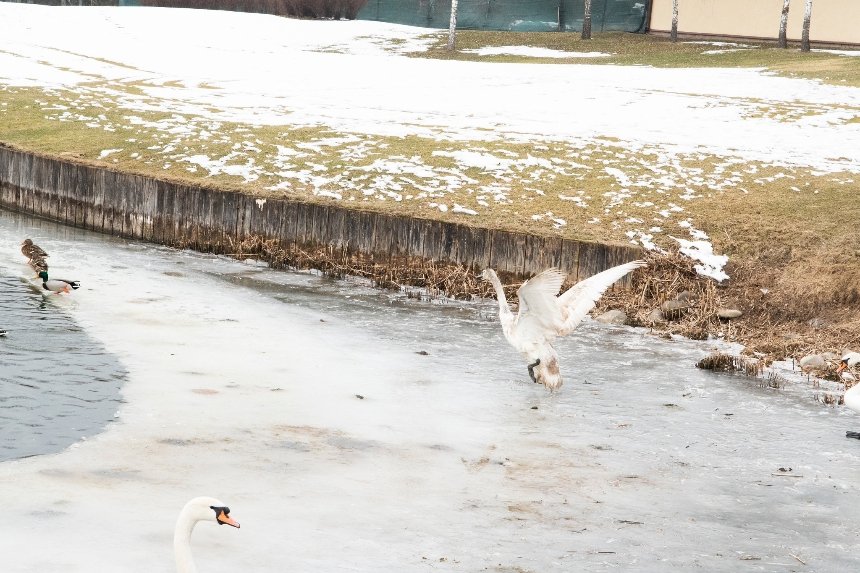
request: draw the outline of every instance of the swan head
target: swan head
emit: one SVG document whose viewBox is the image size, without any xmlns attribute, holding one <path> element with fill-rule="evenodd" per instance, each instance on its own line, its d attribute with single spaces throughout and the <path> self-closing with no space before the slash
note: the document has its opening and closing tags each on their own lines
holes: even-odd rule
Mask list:
<svg viewBox="0 0 860 573">
<path fill-rule="evenodd" d="M 193 521 L 207 521 L 214 522 L 220 525 L 228 525 L 239 528 L 240 524 L 230 517 L 230 509 L 222 502 L 216 498 L 206 497 L 197 497 L 187 503 L 183 511 Z"/>
<path fill-rule="evenodd" d="M 481 275 L 480 275 L 482 279 L 488 281 L 492 281 L 496 276 L 496 274 L 492 269 L 488 268 L 482 271 Z"/>
<path fill-rule="evenodd" d="M 848 360 L 844 358 L 839 361 L 839 364 L 836 371 L 838 375 L 838 373 L 840 373 L 845 370 L 849 367 Z"/>
</svg>

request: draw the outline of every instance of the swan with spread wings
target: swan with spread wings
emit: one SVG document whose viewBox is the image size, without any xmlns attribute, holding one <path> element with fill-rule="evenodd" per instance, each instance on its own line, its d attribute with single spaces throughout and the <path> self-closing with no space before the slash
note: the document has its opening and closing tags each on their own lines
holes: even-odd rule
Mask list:
<svg viewBox="0 0 860 573">
<path fill-rule="evenodd" d="M 556 268 L 547 269 L 523 283 L 517 291 L 519 307 L 516 317 L 509 308 L 501 282 L 493 269 L 485 269 L 482 276 L 492 284 L 496 292 L 499 306 L 499 317 L 505 337 L 513 347 L 526 357 L 530 376 L 534 382 L 541 383 L 551 390 L 560 388 L 563 381 L 559 371 L 558 356 L 552 344 L 555 338 L 566 335 L 574 330 L 595 306 L 596 302 L 611 285 L 635 269 L 646 266 L 644 261 L 639 260 L 613 267 L 579 282 L 560 295 L 559 291 L 566 278 L 566 274 Z"/>
</svg>

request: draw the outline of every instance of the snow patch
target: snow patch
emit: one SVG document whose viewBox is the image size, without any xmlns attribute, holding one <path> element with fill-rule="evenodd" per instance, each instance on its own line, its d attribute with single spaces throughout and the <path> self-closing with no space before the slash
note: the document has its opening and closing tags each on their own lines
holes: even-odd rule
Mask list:
<svg viewBox="0 0 860 573">
<path fill-rule="evenodd" d="M 702 262 L 694 267 L 700 275 L 711 277 L 720 282 L 730 277 L 722 270 L 728 261 L 728 256 L 714 254 L 713 247 L 710 242 L 703 240 L 690 241 L 685 239 L 669 236 L 680 245 L 680 252 L 693 259 Z"/>
<path fill-rule="evenodd" d="M 122 149 L 105 149 L 107 150 L 102 150 L 99 155 L 99 159 L 102 159 L 114 153 L 120 152 L 124 150 Z"/>
<path fill-rule="evenodd" d="M 494 55 L 506 55 L 523 56 L 541 58 L 599 58 L 611 56 L 613 54 L 598 52 L 571 52 L 544 48 L 525 46 L 504 46 L 502 47 L 486 47 L 475 49 L 467 49 L 462 51 L 465 53 L 472 53 L 483 56 Z"/>
</svg>

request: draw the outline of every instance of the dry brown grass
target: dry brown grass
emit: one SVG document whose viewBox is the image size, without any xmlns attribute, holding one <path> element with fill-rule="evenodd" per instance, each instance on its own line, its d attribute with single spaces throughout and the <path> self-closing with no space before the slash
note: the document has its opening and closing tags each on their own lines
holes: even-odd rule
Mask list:
<svg viewBox="0 0 860 573">
<path fill-rule="evenodd" d="M 761 362 L 746 357 L 719 352 L 715 352 L 702 359 L 696 363 L 696 367 L 702 369 L 711 370 L 717 372 L 732 372 L 741 373 L 750 377 L 757 377 L 762 374 L 763 366 Z"/>
<path fill-rule="evenodd" d="M 493 46 L 531 46 L 573 52 L 602 52 L 610 55 L 595 62 L 572 58 L 566 62 L 626 65 L 648 65 L 658 67 L 749 67 L 764 68 L 785 76 L 815 79 L 836 85 L 860 86 L 860 68 L 852 57 L 814 51 L 804 54 L 795 45 L 788 49 L 778 49 L 775 42 L 741 41 L 748 49 L 711 53 L 715 46 L 685 41 L 673 43 L 663 36 L 615 32 L 596 33 L 591 40 L 584 40 L 576 33 L 461 30 L 457 32 L 457 51 L 453 53 L 446 50 L 446 38 L 440 33 L 434 49 L 416 56 L 479 61 L 520 62 L 558 64 L 559 59 L 508 55 L 479 56 L 464 50 Z"/>
<path fill-rule="evenodd" d="M 807 314 L 785 311 L 792 306 L 804 307 L 803 293 L 779 290 L 762 292 L 757 281 L 761 274 L 752 267 L 735 267 L 735 280 L 723 287 L 696 272 L 693 261 L 677 253 L 646 253 L 647 267 L 633 271 L 631 289 L 612 289 L 598 301 L 595 314 L 614 308 L 625 309 L 631 325 L 645 327 L 660 335 L 676 334 L 694 339 L 716 338 L 744 344 L 744 356 L 714 355 L 700 363 L 700 368 L 724 371 L 743 372 L 750 376 L 760 376 L 762 368 L 774 360 L 792 357 L 798 360 L 806 354 L 828 351 L 840 353 L 846 348 L 860 346 L 860 320 L 853 314 L 838 315 L 838 322 L 813 326 L 803 319 Z M 481 279 L 474 271 L 455 264 L 410 258 L 379 260 L 338 248 L 322 247 L 315 249 L 283 248 L 277 240 L 253 236 L 233 243 L 230 255 L 239 259 L 252 258 L 265 261 L 274 268 L 313 268 L 333 277 L 355 276 L 364 278 L 380 288 L 403 290 L 415 296 L 445 296 L 458 299 L 485 298 L 495 296 L 489 284 Z M 680 293 L 686 293 L 688 306 L 677 318 L 663 322 L 650 321 L 649 314 L 667 301 L 676 299 Z M 745 313 L 742 317 L 730 320 L 720 319 L 716 312 L 723 307 L 739 308 Z M 779 388 L 785 381 L 774 374 L 761 382 L 765 386 Z M 508 300 L 516 300 L 516 291 L 520 283 L 505 285 Z M 821 373 L 824 378 L 834 378 L 833 373 Z"/>
<path fill-rule="evenodd" d="M 803 283 L 790 280 L 804 266 L 792 258 L 782 262 L 741 261 L 730 266 L 731 280 L 723 286 L 695 273 L 694 262 L 676 253 L 658 254 L 652 253 L 647 256 L 649 267 L 637 270 L 632 277 L 632 288 L 627 291 L 616 289 L 606 294 L 598 303 L 596 314 L 612 308 L 622 308 L 627 312 L 632 325 L 649 327 L 660 334 L 676 334 L 695 339 L 714 337 L 745 345 L 744 354 L 760 356 L 764 364 L 790 357 L 798 359 L 807 354 L 830 351 L 839 354 L 846 349 L 860 347 L 860 316 L 855 302 L 837 302 L 856 300 L 856 284 L 851 288 L 844 288 L 857 273 L 808 274 Z M 674 299 L 683 291 L 689 292 L 689 308 L 679 319 L 656 324 L 648 320 L 649 313 L 666 301 Z M 740 318 L 729 320 L 719 319 L 715 311 L 722 307 L 736 308 L 745 313 Z M 811 287 L 803 288 L 805 284 L 815 284 L 816 294 L 811 296 Z"/>
<path fill-rule="evenodd" d="M 371 257 L 342 248 L 323 246 L 313 249 L 304 249 L 294 246 L 286 249 L 276 240 L 252 236 L 232 243 L 230 256 L 241 259 L 251 258 L 267 262 L 272 268 L 316 269 L 328 276 L 339 278 L 347 276 L 361 277 L 381 288 L 398 290 L 421 289 L 422 293 L 411 292 L 416 296 L 440 297 L 444 296 L 460 299 L 469 299 L 475 296 L 485 297 L 491 295 L 491 287 L 470 269 L 451 263 L 412 258 L 377 260 Z"/>
</svg>

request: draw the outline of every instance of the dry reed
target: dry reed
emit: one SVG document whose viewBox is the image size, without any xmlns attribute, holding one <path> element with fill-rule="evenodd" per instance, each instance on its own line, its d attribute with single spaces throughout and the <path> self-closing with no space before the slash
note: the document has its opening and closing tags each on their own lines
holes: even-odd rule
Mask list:
<svg viewBox="0 0 860 573">
<path fill-rule="evenodd" d="M 756 360 L 741 356 L 718 352 L 714 352 L 696 363 L 696 367 L 702 369 L 711 370 L 717 372 L 727 372 L 740 373 L 750 377 L 759 377 L 763 370 L 763 364 Z"/>
</svg>

